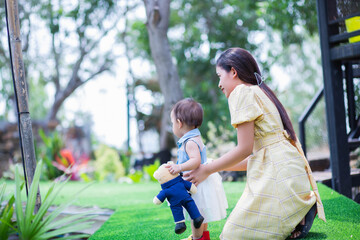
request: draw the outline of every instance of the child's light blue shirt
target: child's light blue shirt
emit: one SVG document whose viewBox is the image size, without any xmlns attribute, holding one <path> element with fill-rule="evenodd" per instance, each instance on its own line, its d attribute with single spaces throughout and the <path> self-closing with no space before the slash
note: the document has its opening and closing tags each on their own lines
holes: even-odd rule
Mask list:
<svg viewBox="0 0 360 240">
<path fill-rule="evenodd" d="M 185 150 L 185 146 L 187 141 L 190 140 L 194 142 L 198 145 L 201 157 L 201 164 L 203 164 L 207 161 L 206 156 L 206 147 L 204 146 L 202 150 L 199 145 L 196 141 L 195 141 L 191 139 L 197 136 L 201 136 L 201 134 L 198 128 L 196 128 L 188 132 L 178 140 L 177 145 L 178 145 L 177 158 L 177 164 L 181 164 L 184 163 L 189 160 L 189 157 Z"/>
</svg>

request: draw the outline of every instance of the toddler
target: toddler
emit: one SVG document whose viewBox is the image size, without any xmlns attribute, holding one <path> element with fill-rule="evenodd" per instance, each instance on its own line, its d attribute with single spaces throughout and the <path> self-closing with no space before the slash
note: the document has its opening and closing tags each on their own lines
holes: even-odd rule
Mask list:
<svg viewBox="0 0 360 240">
<path fill-rule="evenodd" d="M 175 174 L 182 172 L 186 173 L 197 168 L 202 164 L 207 164 L 206 149 L 202 141 L 201 134 L 198 128 L 201 126 L 203 119 L 203 110 L 200 104 L 190 98 L 186 98 L 176 103 L 171 112 L 172 131 L 179 139 L 177 143 L 178 147 L 177 164 L 168 166 L 170 173 Z M 213 173 L 204 181 L 197 185 L 198 190 L 197 193 L 192 195 L 193 198 L 201 214 L 204 218 L 204 221 L 200 228 L 196 229 L 192 222 L 192 235 L 188 239 L 193 239 L 210 240 L 209 232 L 207 230 L 208 222 L 217 221 L 226 217 L 226 210 L 228 205 L 225 193 L 222 184 L 222 177 L 217 173 Z"/>
</svg>

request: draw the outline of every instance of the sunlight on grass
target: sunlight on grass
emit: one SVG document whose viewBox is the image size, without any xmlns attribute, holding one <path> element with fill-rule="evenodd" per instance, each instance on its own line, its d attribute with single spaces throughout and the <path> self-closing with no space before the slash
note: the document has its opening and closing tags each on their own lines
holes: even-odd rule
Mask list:
<svg viewBox="0 0 360 240">
<path fill-rule="evenodd" d="M 165 202 L 160 206 L 152 204 L 152 199 L 160 190 L 160 185 L 156 183 L 122 184 L 116 183 L 94 183 L 83 192 L 78 194 L 86 183 L 76 182 L 69 182 L 54 203 L 59 204 L 77 195 L 77 200 L 73 203 L 79 206 L 96 206 L 116 210 L 114 214 L 102 225 L 103 226 L 88 239 L 93 240 L 111 240 L 128 239 L 132 240 L 143 239 L 153 240 L 174 239 L 181 239 L 191 235 L 190 222 L 186 223 L 188 228 L 182 235 L 177 235 L 173 232 L 175 226 L 170 209 Z M 320 193 L 325 209 L 327 221 L 326 223 L 316 218 L 307 239 L 360 239 L 360 205 L 325 186 L 318 183 Z M 229 203 L 228 216 L 233 209 L 241 195 L 245 186 L 245 182 L 224 182 L 224 187 Z M 212 239 L 218 239 L 226 220 L 209 223 L 209 229 Z M 50 183 L 41 183 L 40 191 L 44 192 L 49 188 Z M 11 182 L 7 182 L 7 191 L 14 189 L 14 184 Z"/>
<path fill-rule="evenodd" d="M 110 218 L 89 240 L 106 239 L 149 239 L 153 240 L 158 239 L 181 239 L 190 235 L 191 231 L 190 222 L 187 222 L 187 229 L 183 234 L 179 235 L 175 234 L 174 231 L 175 224 L 169 207 L 164 203 L 159 206 L 153 204 L 152 201 L 153 197 L 160 191 L 160 185 L 155 183 L 147 183 L 143 184 L 133 184 L 131 188 L 121 188 L 123 192 L 123 196 L 127 198 L 123 202 L 125 205 L 120 206 Z M 229 214 L 239 198 L 245 186 L 244 182 L 239 182 L 237 183 L 224 183 L 224 186 L 231 209 L 227 209 Z M 220 221 L 209 224 L 210 235 L 216 238 L 220 235 L 225 220 Z"/>
</svg>

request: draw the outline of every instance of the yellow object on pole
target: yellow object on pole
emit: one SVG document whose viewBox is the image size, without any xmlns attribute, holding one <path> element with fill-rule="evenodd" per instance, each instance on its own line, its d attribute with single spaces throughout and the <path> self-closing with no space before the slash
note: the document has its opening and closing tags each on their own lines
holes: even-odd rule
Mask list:
<svg viewBox="0 0 360 240">
<path fill-rule="evenodd" d="M 347 32 L 352 32 L 358 30 L 360 30 L 360 16 L 356 16 L 345 20 L 345 24 L 346 26 Z M 360 35 L 358 36 L 357 36 L 349 38 L 349 42 L 351 43 L 358 42 L 360 41 Z"/>
</svg>

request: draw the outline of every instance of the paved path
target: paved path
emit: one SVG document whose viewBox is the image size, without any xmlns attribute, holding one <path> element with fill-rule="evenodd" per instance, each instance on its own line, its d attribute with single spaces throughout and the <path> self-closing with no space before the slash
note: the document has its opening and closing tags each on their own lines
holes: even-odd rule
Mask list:
<svg viewBox="0 0 360 240">
<path fill-rule="evenodd" d="M 95 206 L 96 207 L 87 207 L 73 206 L 69 206 L 69 207 L 65 209 L 59 217 L 61 218 L 67 216 L 75 214 L 91 212 L 91 215 L 95 216 L 89 221 L 95 222 L 94 223 L 91 228 L 83 230 L 79 233 L 84 233 L 92 235 L 94 233 L 103 225 L 103 223 L 107 221 L 110 216 L 114 213 L 114 210 L 108 209 L 102 209 Z M 49 211 L 52 211 L 58 207 L 59 206 L 54 206 L 49 208 Z"/>
</svg>

